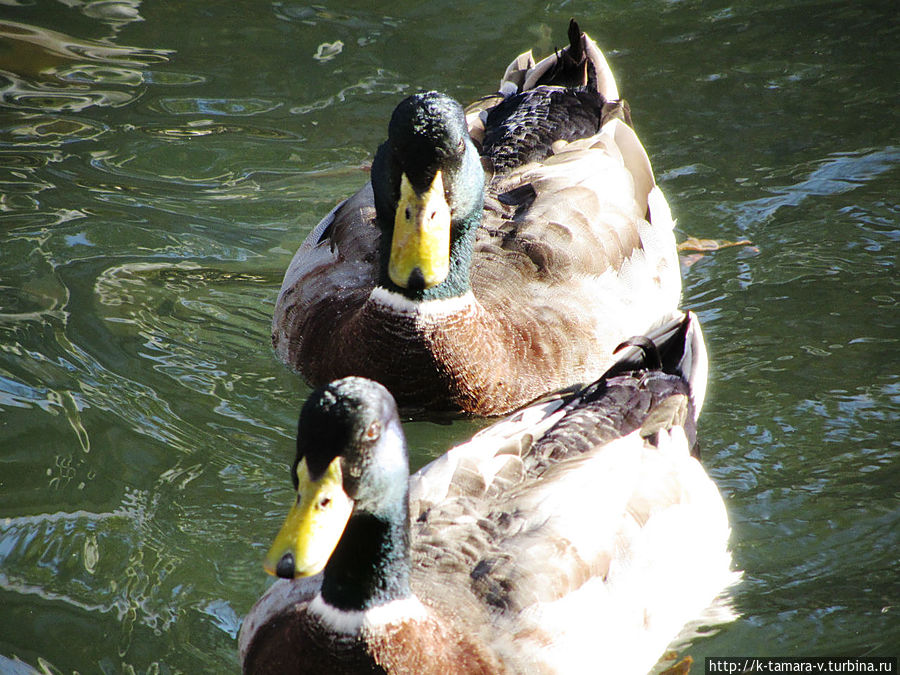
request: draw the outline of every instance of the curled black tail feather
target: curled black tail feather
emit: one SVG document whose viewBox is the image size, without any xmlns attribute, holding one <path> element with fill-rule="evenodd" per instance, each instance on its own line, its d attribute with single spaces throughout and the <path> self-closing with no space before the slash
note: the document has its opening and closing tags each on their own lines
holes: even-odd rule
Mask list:
<svg viewBox="0 0 900 675">
<path fill-rule="evenodd" d="M 577 22 L 571 18 L 568 29 L 569 45 L 567 49 L 557 50 L 557 62 L 538 80 L 537 85 L 543 85 L 560 86 L 570 88 L 580 88 L 597 89 L 597 85 L 592 68 L 588 68 L 589 64 L 584 47 L 583 34 Z"/>
</svg>

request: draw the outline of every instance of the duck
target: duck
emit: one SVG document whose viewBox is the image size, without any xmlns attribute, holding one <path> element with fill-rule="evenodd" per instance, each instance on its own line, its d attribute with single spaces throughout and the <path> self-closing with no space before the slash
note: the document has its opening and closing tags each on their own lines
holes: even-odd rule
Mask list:
<svg viewBox="0 0 900 675">
<path fill-rule="evenodd" d="M 731 620 L 726 591 L 736 580 L 728 545 L 730 530 L 723 498 L 700 463 L 696 449 L 696 423 L 706 390 L 707 358 L 697 317 L 689 312 L 647 336 L 626 340 L 615 364 L 589 386 L 555 392 L 484 429 L 409 476 L 408 452 L 395 400 L 384 385 L 353 375 L 312 392 L 301 411 L 292 477 L 297 499 L 264 560 L 265 571 L 279 577 L 245 616 L 238 641 L 244 673 L 571 673 L 576 672 L 647 673 L 681 629 L 717 606 L 716 622 Z"/>
<path fill-rule="evenodd" d="M 315 387 L 351 374 L 384 383 L 404 411 L 485 416 L 504 415 L 554 390 L 595 380 L 612 364 L 612 348 L 629 336 L 642 334 L 680 315 L 681 279 L 670 208 L 654 177 L 649 158 L 632 126 L 630 110 L 598 45 L 572 20 L 568 30 L 569 45 L 536 63 L 531 50 L 515 58 L 503 75 L 498 91 L 465 107 L 437 90 L 418 92 L 400 101 L 390 117 L 386 139 L 376 150 L 367 184 L 332 209 L 307 235 L 286 270 L 273 315 L 272 342 L 276 356 Z"/>
</svg>

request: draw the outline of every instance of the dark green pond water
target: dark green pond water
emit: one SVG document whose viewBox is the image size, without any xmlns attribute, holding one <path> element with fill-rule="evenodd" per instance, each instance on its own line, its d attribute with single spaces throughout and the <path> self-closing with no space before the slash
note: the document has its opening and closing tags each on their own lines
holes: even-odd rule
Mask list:
<svg viewBox="0 0 900 675">
<path fill-rule="evenodd" d="M 268 325 L 284 268 L 307 230 L 336 202 L 366 181 L 365 170 L 398 98 L 421 87 L 441 88 L 465 102 L 494 89 L 508 61 L 532 45 L 542 54 L 565 41 L 565 22 L 574 15 L 606 51 L 678 222 L 678 236 L 753 242 L 704 255 L 684 254 L 684 305 L 698 311 L 707 333 L 713 370 L 701 431 L 704 458 L 730 509 L 736 564 L 746 572 L 733 600 L 742 618 L 687 648 L 696 660 L 708 655 L 897 655 L 900 642 L 900 530 L 898 290 L 900 143 L 898 88 L 900 27 L 896 2 L 701 1 L 523 2 L 394 3 L 190 2 L 0 0 L 0 672 L 236 672 L 240 619 L 269 583 L 259 562 L 291 499 L 289 472 L 296 415 L 308 389 L 273 359 Z M 417 466 L 470 434 L 484 423 L 408 424 Z"/>
</svg>

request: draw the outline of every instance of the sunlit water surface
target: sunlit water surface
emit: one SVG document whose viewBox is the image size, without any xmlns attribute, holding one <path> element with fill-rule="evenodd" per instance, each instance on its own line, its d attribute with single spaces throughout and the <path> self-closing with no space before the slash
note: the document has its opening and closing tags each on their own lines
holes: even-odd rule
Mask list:
<svg viewBox="0 0 900 675">
<path fill-rule="evenodd" d="M 259 559 L 291 499 L 288 473 L 295 419 L 308 389 L 274 360 L 269 344 L 269 322 L 282 273 L 304 234 L 337 200 L 359 187 L 392 108 L 401 96 L 422 87 L 442 88 L 465 102 L 492 90 L 509 59 L 531 46 L 543 53 L 564 42 L 565 23 L 574 14 L 607 51 L 678 221 L 678 235 L 752 243 L 684 257 L 685 305 L 699 312 L 707 334 L 714 371 L 702 423 L 703 459 L 729 504 L 736 564 L 746 572 L 733 598 L 741 619 L 688 645 L 689 655 L 896 655 L 900 637 L 898 417 L 898 208 L 900 152 L 897 98 L 898 27 L 894 2 L 703 1 L 456 3 L 450 12 L 442 4 L 345 2 L 314 6 L 291 2 L 164 3 L 1 0 L 0 22 L 0 672 L 235 672 L 240 619 L 268 583 Z M 417 467 L 484 424 L 407 424 Z"/>
</svg>

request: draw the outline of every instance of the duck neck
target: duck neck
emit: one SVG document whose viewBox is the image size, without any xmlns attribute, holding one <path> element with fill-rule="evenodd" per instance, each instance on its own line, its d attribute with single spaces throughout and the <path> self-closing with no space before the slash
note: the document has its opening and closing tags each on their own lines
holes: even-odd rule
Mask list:
<svg viewBox="0 0 900 675">
<path fill-rule="evenodd" d="M 476 232 L 481 220 L 482 207 L 480 201 L 476 212 L 469 215 L 465 221 L 456 226 L 460 234 L 451 241 L 450 252 L 450 262 L 448 276 L 443 282 L 431 288 L 422 291 L 423 299 L 443 299 L 451 297 L 462 296 L 471 289 L 470 280 L 470 272 Z"/>
<path fill-rule="evenodd" d="M 409 540 L 406 503 L 387 512 L 376 515 L 366 512 L 356 512 L 350 517 L 340 541 L 331 556 L 324 572 L 321 594 L 324 601 L 337 609 L 347 611 L 363 611 L 391 601 L 409 597 L 411 593 L 409 584 L 410 566 Z"/>
<path fill-rule="evenodd" d="M 396 285 L 390 278 L 388 271 L 390 252 L 390 236 L 386 233 L 382 233 L 382 244 L 379 280 L 378 285 L 388 290 L 402 295 L 414 301 L 436 300 L 462 296 L 470 290 L 470 271 L 476 231 L 481 221 L 482 206 L 479 201 L 478 209 L 453 226 L 453 231 L 459 233 L 451 240 L 449 255 L 449 269 L 447 277 L 440 283 L 429 288 L 413 290 Z"/>
</svg>

